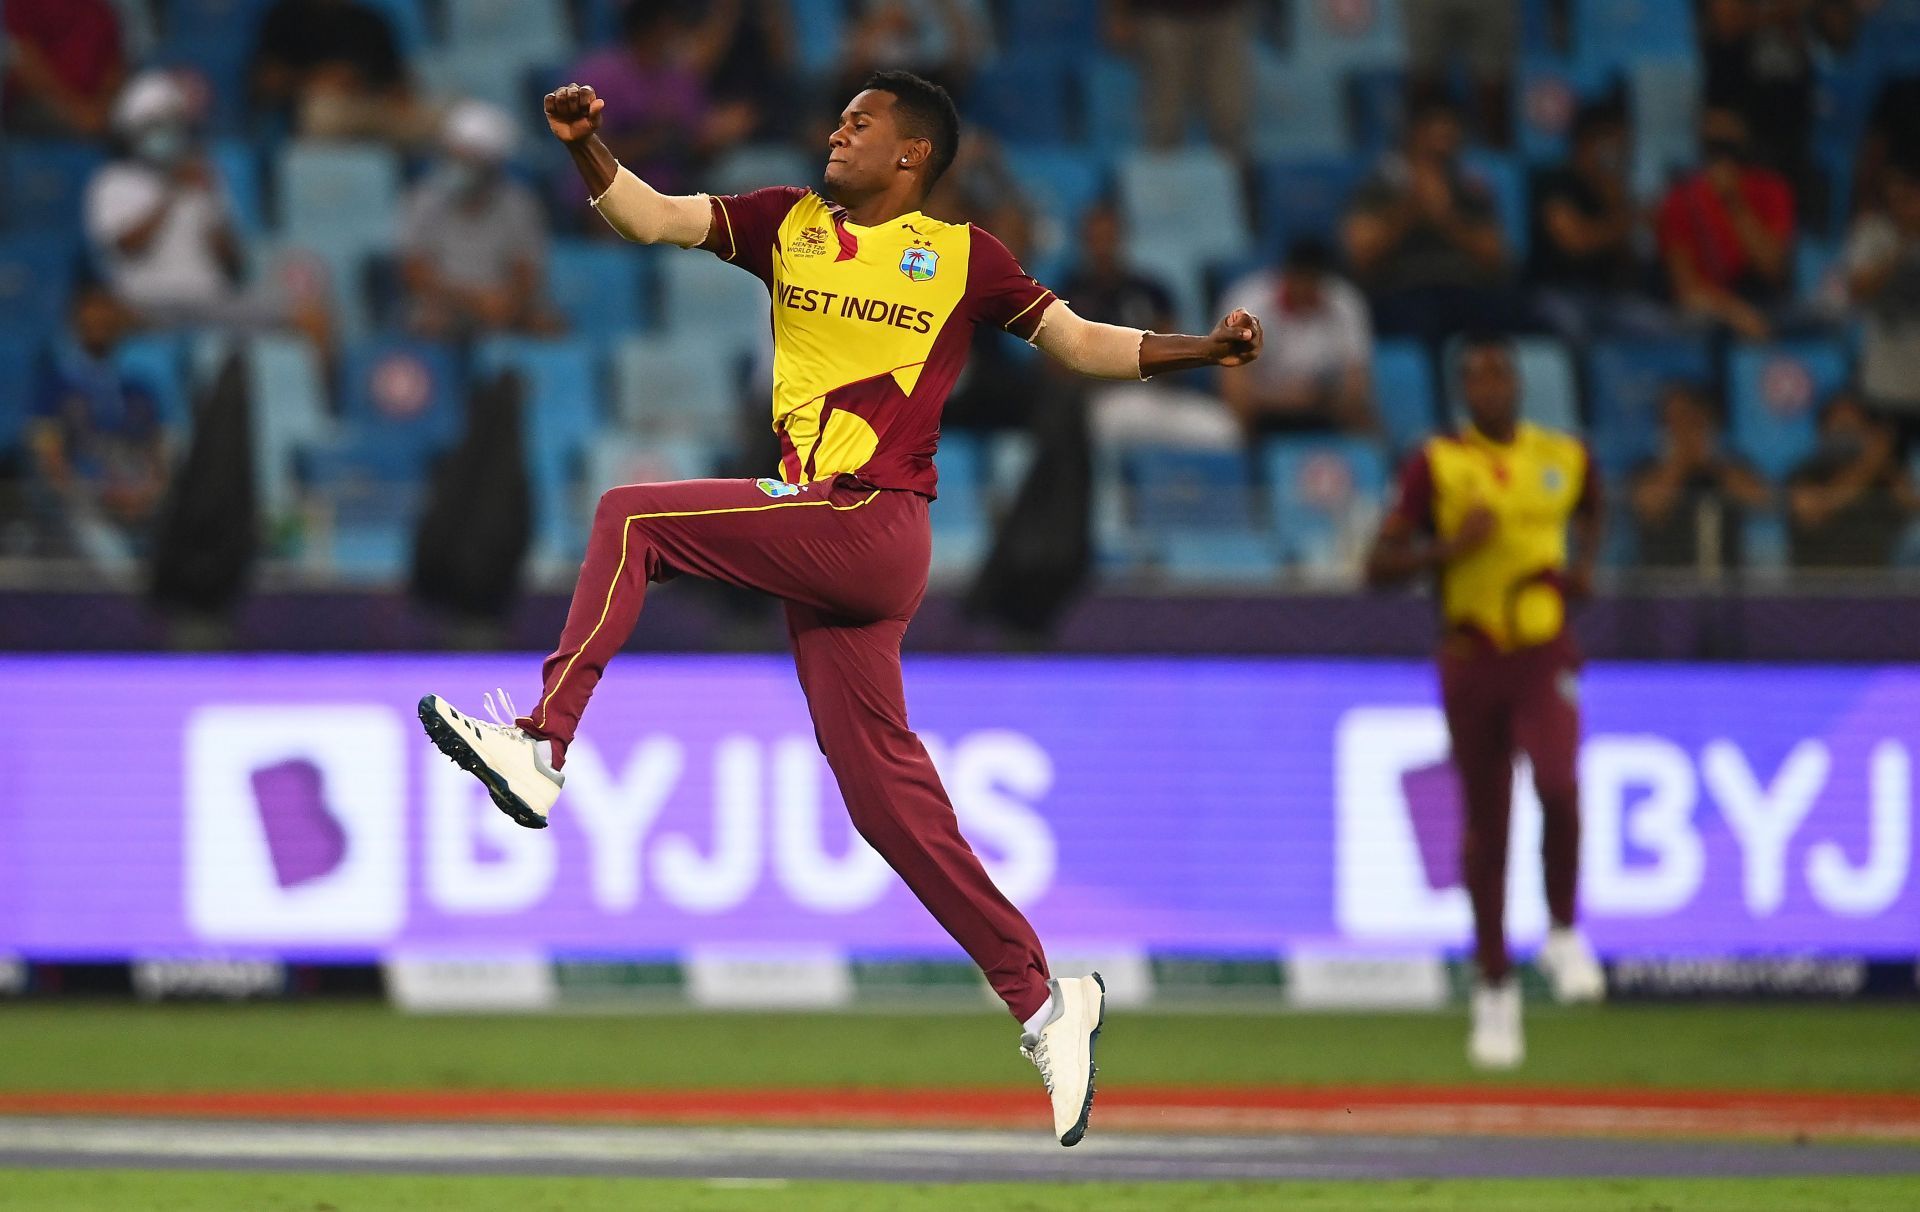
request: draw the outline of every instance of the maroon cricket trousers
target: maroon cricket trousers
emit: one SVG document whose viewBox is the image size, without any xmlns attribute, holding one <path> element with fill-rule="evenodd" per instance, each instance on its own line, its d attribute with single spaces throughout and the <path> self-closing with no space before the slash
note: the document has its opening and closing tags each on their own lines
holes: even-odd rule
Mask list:
<svg viewBox="0 0 1920 1212">
<path fill-rule="evenodd" d="M 1045 955 L 1031 925 L 997 888 L 959 830 L 955 814 L 925 749 L 908 724 L 900 658 L 900 641 L 925 592 L 930 556 L 929 501 L 914 492 L 876 489 L 846 475 L 797 487 L 754 480 L 705 480 L 617 487 L 601 497 L 559 647 L 543 663 L 543 697 L 519 725 L 535 737 L 570 743 L 595 685 L 636 624 L 648 584 L 682 573 L 758 590 L 785 600 L 791 650 L 816 732 L 855 827 L 975 962 L 1018 1020 L 1035 1014 L 1048 997 Z"/>
<path fill-rule="evenodd" d="M 1574 924 L 1579 848 L 1577 650 L 1570 636 L 1512 652 L 1499 652 L 1473 633 L 1455 632 L 1445 637 L 1438 660 L 1443 704 L 1465 811 L 1462 834 L 1462 870 L 1474 913 L 1476 962 L 1483 979 L 1496 984 L 1510 971 L 1504 921 L 1514 762 L 1518 752 L 1528 756 L 1543 814 L 1542 850 L 1546 896 L 1551 920 L 1557 927 Z"/>
</svg>

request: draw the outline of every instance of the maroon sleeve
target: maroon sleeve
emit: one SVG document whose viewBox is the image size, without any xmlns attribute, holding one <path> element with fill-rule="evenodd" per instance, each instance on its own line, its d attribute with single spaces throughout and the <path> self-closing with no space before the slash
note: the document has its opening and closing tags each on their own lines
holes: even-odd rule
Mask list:
<svg viewBox="0 0 1920 1212">
<path fill-rule="evenodd" d="M 743 195 L 711 195 L 712 219 L 708 235 L 699 247 L 743 268 L 770 285 L 775 239 L 780 225 L 789 211 L 809 191 L 796 187 L 768 187 Z"/>
<path fill-rule="evenodd" d="M 1056 296 L 1025 272 L 1011 253 L 999 240 L 979 227 L 973 226 L 967 294 L 975 323 L 991 323 L 1027 340 L 1031 340 L 1047 307 Z"/>
<path fill-rule="evenodd" d="M 1394 500 L 1386 522 L 1391 526 L 1421 533 L 1434 533 L 1433 488 L 1432 468 L 1428 453 L 1423 449 L 1407 459 L 1399 474 Z"/>
</svg>

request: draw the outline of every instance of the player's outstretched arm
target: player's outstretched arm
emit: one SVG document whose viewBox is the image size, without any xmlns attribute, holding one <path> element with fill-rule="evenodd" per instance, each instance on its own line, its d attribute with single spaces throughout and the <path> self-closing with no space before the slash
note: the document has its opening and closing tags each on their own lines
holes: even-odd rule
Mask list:
<svg viewBox="0 0 1920 1212">
<path fill-rule="evenodd" d="M 711 205 L 705 195 L 679 196 L 661 194 L 618 163 L 598 134 L 605 105 L 589 85 L 569 84 L 545 96 L 544 110 L 551 131 L 565 146 L 588 189 L 594 206 L 613 229 L 626 239 L 641 243 L 671 243 L 688 248 L 704 241 L 711 222 Z"/>
<path fill-rule="evenodd" d="M 1033 343 L 1069 369 L 1089 376 L 1114 379 L 1142 379 L 1162 372 L 1211 366 L 1238 366 L 1255 359 L 1262 348 L 1263 336 L 1259 320 L 1241 309 L 1230 314 L 1207 336 L 1161 334 L 1089 321 L 1075 314 L 1067 304 L 1057 300 L 1048 305 Z"/>
</svg>

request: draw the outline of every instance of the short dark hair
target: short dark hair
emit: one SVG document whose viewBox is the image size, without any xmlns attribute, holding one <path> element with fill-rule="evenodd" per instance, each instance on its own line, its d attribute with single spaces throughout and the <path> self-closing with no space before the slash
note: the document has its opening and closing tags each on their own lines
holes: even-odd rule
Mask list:
<svg viewBox="0 0 1920 1212">
<path fill-rule="evenodd" d="M 1335 252 L 1330 242 L 1320 235 L 1306 235 L 1294 238 L 1285 250 L 1284 270 L 1316 274 L 1329 274 L 1336 268 Z"/>
<path fill-rule="evenodd" d="M 928 139 L 932 148 L 928 160 L 928 187 L 937 182 L 954 160 L 959 143 L 960 125 L 958 111 L 950 94 L 940 85 L 907 71 L 876 71 L 867 76 L 860 86 L 860 91 L 873 90 L 889 92 L 895 99 L 895 111 L 902 131 L 911 137 Z"/>
<path fill-rule="evenodd" d="M 1571 141 L 1577 144 L 1597 134 L 1625 129 L 1628 123 L 1625 109 L 1617 101 L 1609 100 L 1587 103 L 1578 108 L 1573 118 L 1569 134 Z"/>
</svg>

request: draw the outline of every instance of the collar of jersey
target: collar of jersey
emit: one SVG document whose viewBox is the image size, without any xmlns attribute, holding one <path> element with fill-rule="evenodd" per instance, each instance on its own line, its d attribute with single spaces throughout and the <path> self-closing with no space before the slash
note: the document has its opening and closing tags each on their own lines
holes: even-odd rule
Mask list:
<svg viewBox="0 0 1920 1212">
<path fill-rule="evenodd" d="M 830 216 L 834 222 L 854 231 L 859 232 L 877 231 L 912 221 L 925 219 L 923 212 L 916 210 L 905 212 L 881 223 L 869 226 L 857 224 L 849 219 L 847 209 L 839 204 L 829 201 L 828 206 Z"/>
<path fill-rule="evenodd" d="M 1525 421 L 1516 421 L 1513 437 L 1509 442 L 1499 442 L 1486 435 L 1469 421 L 1461 427 L 1461 438 L 1471 444 L 1494 450 L 1510 450 L 1516 448 L 1525 436 L 1528 425 Z"/>
</svg>

